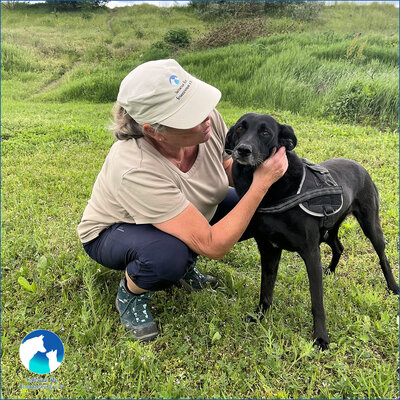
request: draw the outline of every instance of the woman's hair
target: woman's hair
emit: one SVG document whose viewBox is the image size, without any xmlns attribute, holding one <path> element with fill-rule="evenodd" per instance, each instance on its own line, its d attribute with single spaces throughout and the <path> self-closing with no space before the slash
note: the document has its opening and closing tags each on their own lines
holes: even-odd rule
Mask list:
<svg viewBox="0 0 400 400">
<path fill-rule="evenodd" d="M 112 124 L 109 128 L 113 133 L 115 137 L 119 140 L 126 140 L 134 138 L 137 139 L 145 136 L 146 134 L 143 130 L 141 125 L 136 122 L 126 111 L 122 106 L 115 102 L 112 112 L 114 120 Z M 168 128 L 164 126 L 159 124 L 150 124 L 153 131 L 157 133 L 165 133 Z"/>
</svg>

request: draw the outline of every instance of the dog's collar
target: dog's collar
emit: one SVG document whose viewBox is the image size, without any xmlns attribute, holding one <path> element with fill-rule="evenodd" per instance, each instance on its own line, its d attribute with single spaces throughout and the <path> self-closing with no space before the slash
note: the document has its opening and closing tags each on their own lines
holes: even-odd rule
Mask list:
<svg viewBox="0 0 400 400">
<path fill-rule="evenodd" d="M 279 203 L 269 207 L 259 207 L 256 212 L 261 213 L 267 213 L 272 214 L 281 213 L 298 206 L 307 213 L 316 217 L 324 218 L 323 223 L 324 227 L 328 229 L 331 224 L 329 217 L 340 211 L 343 205 L 343 190 L 341 186 L 338 186 L 327 169 L 319 164 L 314 164 L 303 158 L 303 174 L 302 179 L 296 194 L 283 199 Z"/>
</svg>

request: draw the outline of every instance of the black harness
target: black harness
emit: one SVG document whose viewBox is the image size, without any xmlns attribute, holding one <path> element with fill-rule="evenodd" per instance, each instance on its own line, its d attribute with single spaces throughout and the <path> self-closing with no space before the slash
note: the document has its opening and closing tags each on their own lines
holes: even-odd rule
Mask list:
<svg viewBox="0 0 400 400">
<path fill-rule="evenodd" d="M 284 199 L 279 203 L 269 207 L 258 208 L 257 213 L 268 213 L 272 214 L 281 213 L 297 206 L 297 205 L 305 212 L 313 216 L 321 218 L 321 227 L 328 229 L 332 228 L 336 221 L 334 215 L 340 211 L 343 205 L 343 188 L 337 184 L 327 169 L 319 164 L 314 164 L 303 158 L 303 176 L 296 194 L 288 197 Z"/>
</svg>

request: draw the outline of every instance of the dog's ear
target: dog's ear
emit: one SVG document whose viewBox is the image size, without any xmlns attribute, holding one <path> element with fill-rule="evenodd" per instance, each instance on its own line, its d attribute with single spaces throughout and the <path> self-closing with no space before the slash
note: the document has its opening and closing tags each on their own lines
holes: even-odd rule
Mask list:
<svg viewBox="0 0 400 400">
<path fill-rule="evenodd" d="M 295 134 L 294 131 L 291 126 L 287 125 L 280 125 L 280 130 L 278 142 L 279 142 L 280 147 L 285 147 L 287 151 L 290 151 L 294 149 L 297 144 L 297 139 Z"/>
<path fill-rule="evenodd" d="M 232 126 L 227 133 L 225 143 L 225 151 L 228 151 L 229 155 L 232 150 L 233 150 L 235 146 L 234 143 L 234 126 Z"/>
</svg>

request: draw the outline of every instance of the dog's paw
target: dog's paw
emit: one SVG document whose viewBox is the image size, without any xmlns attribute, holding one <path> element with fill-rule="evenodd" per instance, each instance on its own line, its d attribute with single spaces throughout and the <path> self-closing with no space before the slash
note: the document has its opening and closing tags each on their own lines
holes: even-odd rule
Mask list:
<svg viewBox="0 0 400 400">
<path fill-rule="evenodd" d="M 253 315 L 247 315 L 245 318 L 245 322 L 248 323 L 256 323 L 260 321 L 260 319 Z"/>
<path fill-rule="evenodd" d="M 248 314 L 245 318 L 245 322 L 250 323 L 256 323 L 262 321 L 264 318 L 264 313 L 263 313 L 257 309 L 255 312 L 256 313 L 248 313 Z"/>
<path fill-rule="evenodd" d="M 314 340 L 314 344 L 319 350 L 324 351 L 328 349 L 329 347 L 329 340 L 321 338 L 317 338 Z"/>
</svg>

